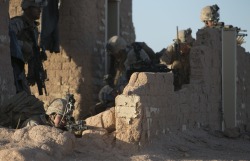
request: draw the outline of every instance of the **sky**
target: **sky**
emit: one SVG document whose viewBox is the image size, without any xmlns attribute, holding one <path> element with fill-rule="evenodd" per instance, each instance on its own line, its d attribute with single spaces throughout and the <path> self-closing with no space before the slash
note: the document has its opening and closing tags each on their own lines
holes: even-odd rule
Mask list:
<svg viewBox="0 0 250 161">
<path fill-rule="evenodd" d="M 176 36 L 176 26 L 180 30 L 191 28 L 192 30 L 192 36 L 196 39 L 196 32 L 205 25 L 201 22 L 200 17 L 201 9 L 206 6 L 211 5 L 217 4 L 220 8 L 220 21 L 225 23 L 225 25 L 232 25 L 240 28 L 247 31 L 248 36 L 244 38 L 246 42 L 242 45 L 249 53 L 250 49 L 250 0 L 183 0 L 179 1 L 167 0 L 133 0 L 133 21 L 135 29 L 136 37 L 136 41 L 143 41 L 147 43 L 155 52 L 157 52 L 171 44 Z"/>
</svg>

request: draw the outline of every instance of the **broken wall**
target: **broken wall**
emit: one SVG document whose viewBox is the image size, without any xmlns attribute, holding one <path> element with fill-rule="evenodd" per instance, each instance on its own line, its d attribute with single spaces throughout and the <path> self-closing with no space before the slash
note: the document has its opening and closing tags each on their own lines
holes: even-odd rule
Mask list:
<svg viewBox="0 0 250 161">
<path fill-rule="evenodd" d="M 39 96 L 37 86 L 32 87 L 32 93 L 44 101 L 46 107 L 55 98 L 64 97 L 67 92 L 74 94 L 76 101 L 76 107 L 75 116 L 80 117 L 86 113 L 90 106 L 94 105 L 97 101 L 99 91 L 103 84 L 102 79 L 105 72 L 105 33 L 106 29 L 105 22 L 105 0 L 77 0 L 73 1 L 63 0 L 61 2 L 59 13 L 59 27 L 60 49 L 60 53 L 51 53 L 47 52 L 48 60 L 44 62 L 44 67 L 47 71 L 49 81 L 45 82 L 48 94 L 48 96 Z M 9 51 L 8 46 L 9 46 L 8 29 L 7 29 L 9 17 L 13 17 L 22 13 L 22 10 L 20 6 L 21 0 L 0 1 L 1 5 L 0 17 L 2 23 L 0 32 L 6 40 L 5 42 L 0 42 L 4 52 L 3 54 L 8 58 L 0 66 L 2 68 L 7 66 L 6 70 L 10 78 L 6 75 L 4 71 L 1 71 L 0 76 L 7 80 L 7 88 L 5 84 L 3 87 L 14 90 L 14 85 L 12 75 L 12 69 L 10 65 Z M 128 0 L 120 2 L 120 34 L 129 42 L 133 42 L 135 39 L 135 34 L 132 19 L 132 0 Z M 1 95 L 4 90 L 0 91 Z"/>
<path fill-rule="evenodd" d="M 2 104 L 3 100 L 4 100 L 12 96 L 15 92 L 14 86 L 14 81 L 10 59 L 9 42 L 8 29 L 9 17 L 8 10 L 9 6 L 9 2 L 5 0 L 0 0 L 0 46 L 0 57 L 1 55 L 0 64 L 0 104 Z"/>
<path fill-rule="evenodd" d="M 250 71 L 249 73 L 250 65 L 250 53 L 245 51 L 245 49 L 238 45 L 237 50 L 237 87 L 236 85 L 237 91 L 237 100 L 236 105 L 237 103 L 237 111 L 236 113 L 237 125 L 241 126 L 241 128 L 246 128 L 248 132 L 249 131 L 250 131 L 250 92 L 249 93 L 250 87 Z"/>
<path fill-rule="evenodd" d="M 221 84 L 222 48 L 221 35 L 221 31 L 217 29 L 205 29 L 198 31 L 196 41 L 190 52 L 190 59 L 191 69 L 190 84 L 184 85 L 182 89 L 175 92 L 173 86 L 173 77 L 172 73 L 134 73 L 131 78 L 128 85 L 124 89 L 123 94 L 117 97 L 115 110 L 116 114 L 116 138 L 122 142 L 131 143 L 138 146 L 146 143 L 156 136 L 162 134 L 166 134 L 175 131 L 183 131 L 194 128 L 204 128 L 207 130 L 222 130 L 222 107 Z M 249 53 L 247 53 L 239 46 L 237 50 L 238 54 L 238 84 L 237 114 L 238 126 L 249 124 L 249 113 L 250 105 L 248 100 L 247 100 L 250 80 L 249 78 L 250 74 L 246 70 L 249 63 Z"/>
</svg>

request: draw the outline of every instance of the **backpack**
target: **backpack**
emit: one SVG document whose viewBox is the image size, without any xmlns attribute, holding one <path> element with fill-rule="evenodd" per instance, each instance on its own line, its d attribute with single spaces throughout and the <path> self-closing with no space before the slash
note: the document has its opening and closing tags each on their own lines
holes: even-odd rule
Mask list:
<svg viewBox="0 0 250 161">
<path fill-rule="evenodd" d="M 0 125 L 5 127 L 16 128 L 20 127 L 23 122 L 29 118 L 34 115 L 41 115 L 45 114 L 44 105 L 43 107 L 43 102 L 41 101 L 33 95 L 29 95 L 25 92 L 24 91 L 15 95 L 11 98 L 5 101 L 0 107 Z"/>
<path fill-rule="evenodd" d="M 144 42 L 133 42 L 131 45 L 133 48 L 136 54 L 137 60 L 141 59 L 140 58 L 140 50 L 143 49 L 148 55 L 153 64 L 155 64 L 159 63 L 159 58 L 155 52 Z"/>
</svg>

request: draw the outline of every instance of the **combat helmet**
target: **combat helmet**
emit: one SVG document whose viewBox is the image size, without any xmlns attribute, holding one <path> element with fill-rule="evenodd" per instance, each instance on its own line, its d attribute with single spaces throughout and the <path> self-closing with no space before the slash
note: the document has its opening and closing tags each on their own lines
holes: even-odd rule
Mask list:
<svg viewBox="0 0 250 161">
<path fill-rule="evenodd" d="M 178 31 L 178 39 L 183 43 L 189 42 L 190 40 L 191 38 L 192 40 L 192 34 L 191 36 L 192 32 L 191 28 L 187 28 L 189 29 L 183 30 Z"/>
<path fill-rule="evenodd" d="M 47 6 L 48 3 L 47 0 L 22 0 L 21 6 L 23 10 L 27 9 L 27 8 L 32 6 L 35 7 L 43 7 Z"/>
<path fill-rule="evenodd" d="M 219 13 L 219 9 L 220 9 L 216 3 L 215 5 L 209 6 L 204 7 L 201 11 L 201 13 L 200 17 L 201 21 L 205 22 L 208 21 L 213 21 L 218 22 L 219 20 L 220 15 Z"/>
<path fill-rule="evenodd" d="M 126 48 L 127 44 L 127 43 L 122 37 L 116 36 L 114 36 L 109 39 L 107 44 L 106 47 L 107 52 L 109 52 L 111 54 L 116 54 L 121 50 Z"/>
<path fill-rule="evenodd" d="M 49 106 L 46 112 L 47 115 L 56 114 L 63 115 L 66 108 L 67 103 L 68 102 L 64 99 L 57 98 L 59 99 L 55 99 Z"/>
</svg>

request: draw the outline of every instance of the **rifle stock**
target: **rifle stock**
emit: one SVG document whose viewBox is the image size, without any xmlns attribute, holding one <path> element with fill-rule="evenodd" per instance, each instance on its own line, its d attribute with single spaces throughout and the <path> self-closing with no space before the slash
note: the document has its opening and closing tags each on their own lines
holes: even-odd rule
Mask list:
<svg viewBox="0 0 250 161">
<path fill-rule="evenodd" d="M 180 46 L 179 34 L 177 33 L 179 33 L 178 29 L 178 25 L 176 28 L 177 32 L 176 30 L 177 34 L 177 36 L 174 44 L 175 52 L 177 60 L 180 60 L 181 59 Z"/>
<path fill-rule="evenodd" d="M 34 85 L 36 82 L 38 89 L 39 95 L 43 95 L 43 88 L 46 96 L 47 94 L 47 89 L 46 91 L 45 81 L 47 81 L 47 73 L 43 66 L 43 61 L 47 59 L 46 55 L 45 50 L 43 47 L 41 52 L 40 49 L 37 43 L 34 31 L 29 31 L 32 33 L 33 41 L 34 42 L 33 45 L 34 56 L 33 57 L 28 63 L 29 67 L 28 68 L 28 75 L 27 79 L 28 79 L 30 85 Z"/>
</svg>

